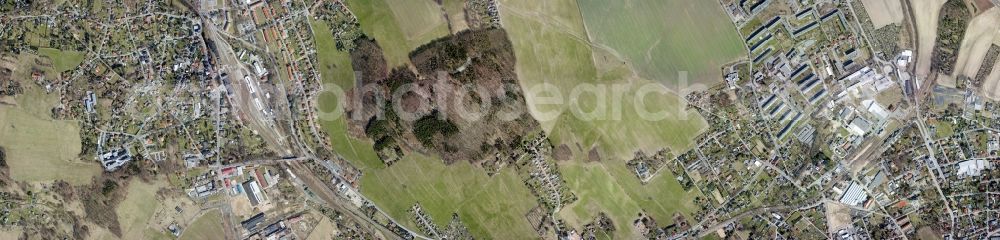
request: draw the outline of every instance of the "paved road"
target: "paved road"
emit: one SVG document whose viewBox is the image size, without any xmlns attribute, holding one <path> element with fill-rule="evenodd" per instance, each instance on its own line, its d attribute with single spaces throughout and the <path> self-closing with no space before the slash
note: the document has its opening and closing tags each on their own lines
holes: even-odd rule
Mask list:
<svg viewBox="0 0 1000 240">
<path fill-rule="evenodd" d="M 748 211 L 740 214 L 734 217 L 711 226 L 704 229 L 698 232 L 697 237 L 702 238 L 736 221 L 745 217 L 753 216 L 766 213 L 791 209 L 798 207 L 792 206 L 778 206 L 774 207 L 770 207 L 760 208 Z"/>
<path fill-rule="evenodd" d="M 917 114 L 917 119 L 916 121 L 928 152 L 929 163 L 926 164 L 928 172 L 932 179 L 932 181 L 944 204 L 950 216 L 951 226 L 950 230 L 954 231 L 956 218 L 954 212 L 950 206 L 950 202 L 941 189 L 937 176 L 939 173 L 943 178 L 944 176 L 941 171 L 940 166 L 935 155 L 935 150 L 931 144 L 933 141 L 926 127 L 922 116 L 918 109 Z M 919 105 L 918 103 L 914 108 L 919 109 Z M 935 169 L 939 172 L 936 175 L 933 169 Z"/>
</svg>

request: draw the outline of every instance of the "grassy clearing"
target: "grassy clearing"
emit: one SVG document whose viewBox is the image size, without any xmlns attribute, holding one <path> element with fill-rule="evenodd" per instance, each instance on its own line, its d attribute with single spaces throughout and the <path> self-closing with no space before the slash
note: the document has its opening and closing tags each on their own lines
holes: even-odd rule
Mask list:
<svg viewBox="0 0 1000 240">
<path fill-rule="evenodd" d="M 411 50 L 434 39 L 442 37 L 449 34 L 447 27 L 442 18 L 440 9 L 431 0 L 350 0 L 346 3 L 360 21 L 362 29 L 365 33 L 377 40 L 382 49 L 390 66 L 397 66 L 408 62 L 408 55 Z"/>
<path fill-rule="evenodd" d="M 579 4 L 591 40 L 614 49 L 636 67 L 641 76 L 669 85 L 675 86 L 679 85 L 678 72 L 687 71 L 690 77 L 689 83 L 701 83 L 709 85 L 722 81 L 720 66 L 746 54 L 733 26 L 717 1 L 655 0 L 608 1 L 596 0 L 580 0 Z"/>
<path fill-rule="evenodd" d="M 309 235 L 306 239 L 309 240 L 318 240 L 333 239 L 336 228 L 331 221 L 327 217 L 323 217 L 321 221 L 312 229 Z"/>
<path fill-rule="evenodd" d="M 936 138 L 940 139 L 942 138 L 946 138 L 952 136 L 955 132 L 954 126 L 951 123 L 943 121 L 940 121 L 933 125 L 936 128 L 935 133 Z"/>
<path fill-rule="evenodd" d="M 616 226 L 616 238 L 627 238 L 633 235 L 631 223 L 638 215 L 640 211 L 644 211 L 652 216 L 662 225 L 671 224 L 673 215 L 679 213 L 689 216 L 695 207 L 692 201 L 695 194 L 685 192 L 669 171 L 655 177 L 646 185 L 641 185 L 638 179 L 633 176 L 623 163 L 582 163 L 574 162 L 561 165 L 560 169 L 567 179 L 577 179 L 569 182 L 571 187 L 581 200 L 565 207 L 559 214 L 566 219 L 568 223 L 577 228 L 593 220 L 599 212 L 606 212 L 612 219 Z"/>
<path fill-rule="evenodd" d="M 555 144 L 582 145 L 582 152 L 574 150 L 577 160 L 560 163 L 560 170 L 573 192 L 579 195 L 580 201 L 565 207 L 559 214 L 576 228 L 590 221 L 599 212 L 606 212 L 612 217 L 619 230 L 615 237 L 626 238 L 632 235 L 630 224 L 642 209 L 664 224 L 669 224 L 674 213 L 691 214 L 693 194 L 685 193 L 670 173 L 663 173 L 644 186 L 625 167 L 624 160 L 630 158 L 637 149 L 652 150 L 667 147 L 678 153 L 690 147 L 692 139 L 705 128 L 705 121 L 695 112 L 684 111 L 681 99 L 671 94 L 653 93 L 638 101 L 647 112 L 666 111 L 671 116 L 657 121 L 640 119 L 633 97 L 643 88 L 663 88 L 663 86 L 637 76 L 609 49 L 594 48 L 587 38 L 583 25 L 583 19 L 574 0 L 548 1 L 501 0 L 502 18 L 515 48 L 518 76 L 525 91 L 544 84 L 553 84 L 565 100 L 572 98 L 570 89 L 585 84 L 599 85 L 599 89 L 619 87 L 622 93 L 620 104 L 608 104 L 607 111 L 614 114 L 616 105 L 621 111 L 605 120 L 585 120 L 572 113 L 589 112 L 601 103 L 615 103 L 613 99 L 601 99 L 592 94 L 585 94 L 560 104 L 536 104 L 539 98 L 552 96 L 528 94 L 527 99 L 533 115 L 538 118 Z M 600 163 L 584 163 L 580 161 L 591 146 L 597 146 L 603 159 Z"/>
<path fill-rule="evenodd" d="M 536 237 L 535 233 L 523 216 L 537 204 L 534 197 L 511 169 L 489 178 L 479 167 L 464 162 L 446 165 L 439 159 L 412 153 L 388 169 L 367 172 L 362 179 L 362 192 L 371 198 L 396 219 L 402 221 L 409 226 L 415 226 L 412 220 L 413 216 L 406 211 L 416 202 L 421 203 L 425 210 L 441 227 L 450 221 L 452 212 L 456 212 L 476 238 L 517 239 Z"/>
<path fill-rule="evenodd" d="M 681 101 L 672 95 L 662 94 L 651 94 L 640 100 L 645 103 L 637 106 L 631 97 L 626 97 L 620 103 L 621 115 L 618 119 L 598 120 L 581 120 L 572 110 L 578 106 L 585 111 L 591 111 L 598 102 L 597 98 L 580 97 L 570 109 L 559 118 L 560 124 L 549 133 L 557 143 L 580 143 L 583 147 L 597 146 L 601 153 L 602 158 L 612 161 L 623 161 L 634 156 L 635 151 L 640 150 L 651 152 L 666 147 L 678 153 L 690 148 L 693 138 L 702 132 L 707 125 L 702 117 L 695 112 L 683 110 Z M 655 121 L 641 119 L 638 109 L 650 112 L 664 112 L 668 114 L 667 119 Z M 633 96 L 643 85 L 626 85 L 624 96 Z M 646 86 L 652 88 L 662 88 L 658 83 Z M 609 106 L 608 112 L 615 111 Z"/>
<path fill-rule="evenodd" d="M 443 0 L 443 6 L 446 13 L 447 13 L 454 32 L 457 32 L 463 30 L 468 29 L 468 24 L 465 20 L 465 0 Z"/>
<path fill-rule="evenodd" d="M 345 91 L 355 86 L 355 78 L 348 53 L 337 50 L 329 26 L 321 22 L 311 22 L 315 34 L 316 47 L 318 51 L 318 66 L 325 88 L 339 87 Z M 320 119 L 322 128 L 330 137 L 334 150 L 363 169 L 375 169 L 382 168 L 382 164 L 374 151 L 370 142 L 360 140 L 350 137 L 347 131 L 347 121 L 342 115 L 339 119 Z M 332 93 L 324 93 L 319 96 L 319 107 L 321 111 L 330 113 L 337 112 L 343 112 L 337 96 Z"/>
<path fill-rule="evenodd" d="M 587 148 L 596 145 L 602 150 L 602 154 L 620 159 L 630 157 L 636 148 L 651 150 L 668 147 L 675 151 L 680 151 L 689 147 L 691 139 L 702 131 L 705 126 L 704 120 L 696 113 L 682 110 L 682 101 L 673 95 L 653 93 L 640 100 L 645 105 L 642 109 L 650 112 L 667 111 L 671 117 L 657 121 L 646 121 L 639 117 L 633 97 L 639 89 L 652 81 L 633 77 L 623 65 L 611 63 L 620 62 L 614 59 L 614 55 L 602 50 L 595 55 L 585 37 L 582 26 L 583 19 L 577 11 L 570 11 L 562 8 L 575 9 L 575 1 L 549 1 L 541 3 L 518 0 L 501 1 L 504 11 L 502 16 L 514 46 L 517 58 L 518 76 L 524 89 L 529 90 L 544 84 L 551 84 L 562 90 L 560 94 L 565 99 L 570 99 L 571 89 L 582 84 L 596 84 L 601 89 L 607 89 L 608 96 L 612 96 L 610 88 L 617 87 L 624 89 L 620 104 L 608 104 L 606 120 L 587 120 L 574 114 L 593 111 L 598 103 L 614 103 L 609 99 L 600 99 L 593 94 L 582 94 L 575 99 L 561 104 L 533 104 L 538 98 L 551 96 L 535 96 L 528 94 L 527 99 L 533 115 L 541 121 L 543 126 L 557 144 L 565 143 L 569 144 L 578 143 Z M 565 26 L 575 21 L 578 27 L 561 27 L 556 30 L 554 26 Z M 522 9 L 542 9 L 549 12 L 527 12 Z M 595 58 L 599 60 L 600 69 L 595 66 Z M 616 107 L 621 110 L 620 114 L 613 114 Z M 659 87 L 654 84 L 645 87 Z"/>
<path fill-rule="evenodd" d="M 443 26 L 446 31 L 447 27 L 441 11 L 441 7 L 432 0 L 385 0 L 395 17 L 397 23 L 407 39 L 420 39 L 421 36 L 439 30 Z"/>
<path fill-rule="evenodd" d="M 14 99 L 19 103 L 15 106 L 0 104 L 0 145 L 6 148 L 11 177 L 15 180 L 32 182 L 43 181 L 63 180 L 78 185 L 89 183 L 90 179 L 102 171 L 96 162 L 86 162 L 78 160 L 78 155 L 81 151 L 81 140 L 79 136 L 79 123 L 72 121 L 63 121 L 52 119 L 50 109 L 58 103 L 58 96 L 45 94 L 40 88 L 33 84 L 22 84 L 25 88 L 25 92 Z M 26 77 L 26 73 L 16 73 L 14 77 Z"/>
<path fill-rule="evenodd" d="M 223 228 L 222 223 L 223 220 L 221 214 L 218 210 L 210 210 L 196 220 L 191 224 L 188 227 L 178 239 L 185 240 L 210 239 L 224 239 L 225 237 L 224 232 L 220 230 Z"/>
<path fill-rule="evenodd" d="M 116 210 L 119 220 L 122 225 L 123 235 L 123 239 L 138 239 L 144 237 L 147 233 L 147 224 L 158 206 L 156 196 L 157 191 L 165 185 L 161 182 L 147 183 L 137 180 L 131 182 L 128 187 L 126 198 L 121 202 Z"/>
<path fill-rule="evenodd" d="M 82 63 L 85 56 L 85 52 L 75 51 L 66 51 L 50 48 L 41 48 L 37 51 L 40 55 L 48 57 L 52 61 L 53 67 L 56 72 L 61 72 L 74 69 Z"/>
</svg>

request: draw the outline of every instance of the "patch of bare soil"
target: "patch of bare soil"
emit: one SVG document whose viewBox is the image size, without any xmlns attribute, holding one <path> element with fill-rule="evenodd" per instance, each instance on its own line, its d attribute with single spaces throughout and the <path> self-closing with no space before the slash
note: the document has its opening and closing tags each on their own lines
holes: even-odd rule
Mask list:
<svg viewBox="0 0 1000 240">
<path fill-rule="evenodd" d="M 569 146 L 565 144 L 560 145 L 554 149 L 553 153 L 553 157 L 557 160 L 563 161 L 572 159 L 572 152 Z"/>
<path fill-rule="evenodd" d="M 592 147 L 588 153 L 588 161 L 594 162 L 598 162 L 601 161 L 601 157 L 599 152 L 597 148 L 596 147 Z"/>
<path fill-rule="evenodd" d="M 832 234 L 839 230 L 849 227 L 852 222 L 850 214 L 850 208 L 838 202 L 831 201 L 827 201 L 825 204 L 827 224 L 829 233 Z"/>
</svg>

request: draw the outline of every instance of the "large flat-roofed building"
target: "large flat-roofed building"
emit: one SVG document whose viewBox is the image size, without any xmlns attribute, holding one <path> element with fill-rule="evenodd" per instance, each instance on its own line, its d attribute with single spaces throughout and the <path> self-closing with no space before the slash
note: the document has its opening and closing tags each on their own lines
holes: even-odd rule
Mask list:
<svg viewBox="0 0 1000 240">
<path fill-rule="evenodd" d="M 992 166 L 990 162 L 986 160 L 966 160 L 968 161 L 959 162 L 957 168 L 956 176 L 960 179 L 972 176 L 980 176 L 982 171 L 982 170 L 992 168 Z"/>
<path fill-rule="evenodd" d="M 121 148 L 116 150 L 110 151 L 100 155 L 99 157 L 102 165 L 106 171 L 111 172 L 116 170 L 127 163 L 132 160 L 132 156 L 127 148 Z"/>
<path fill-rule="evenodd" d="M 252 217 L 242 222 L 241 223 L 242 226 L 249 231 L 254 231 L 258 226 L 264 222 L 265 218 L 265 217 L 264 213 L 258 213 Z"/>
<path fill-rule="evenodd" d="M 252 206 L 256 206 L 261 202 L 265 201 L 261 188 L 257 182 L 253 180 L 248 180 L 242 184 L 243 189 Z"/>
<path fill-rule="evenodd" d="M 840 199 L 842 203 L 855 206 L 860 206 L 868 199 L 868 195 L 860 184 L 853 182 L 844 193 Z"/>
</svg>

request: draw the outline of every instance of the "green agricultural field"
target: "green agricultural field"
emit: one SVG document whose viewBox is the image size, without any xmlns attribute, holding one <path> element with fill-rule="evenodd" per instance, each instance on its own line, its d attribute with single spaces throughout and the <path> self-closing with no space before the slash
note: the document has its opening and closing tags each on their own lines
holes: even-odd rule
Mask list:
<svg viewBox="0 0 1000 240">
<path fill-rule="evenodd" d="M 666 147 L 675 152 L 683 152 L 690 148 L 693 138 L 702 132 L 706 125 L 703 118 L 695 112 L 683 110 L 683 101 L 671 93 L 654 93 L 639 99 L 642 109 L 649 112 L 666 111 L 670 116 L 660 120 L 644 120 L 639 117 L 635 97 L 642 88 L 663 89 L 663 86 L 634 73 L 611 49 L 590 42 L 583 24 L 584 20 L 574 0 L 545 1 L 501 0 L 501 16 L 515 49 L 518 77 L 527 94 L 527 99 L 533 114 L 542 124 L 555 144 L 580 145 L 582 149 L 574 150 L 575 161 L 559 162 L 563 175 L 573 192 L 579 195 L 580 201 L 566 207 L 559 214 L 575 227 L 590 222 L 598 212 L 609 213 L 617 226 L 616 237 L 627 238 L 632 235 L 630 222 L 636 218 L 640 210 L 644 210 L 664 225 L 669 224 L 674 213 L 690 214 L 694 207 L 691 200 L 696 194 L 684 192 L 670 173 L 662 173 L 646 185 L 641 185 L 638 180 L 624 165 L 625 160 L 631 158 L 636 150 L 654 151 Z M 622 96 L 618 102 L 612 98 L 600 99 L 594 94 L 584 94 L 561 104 L 536 104 L 539 99 L 553 95 L 533 95 L 531 89 L 546 84 L 555 86 L 564 99 L 572 98 L 570 90 L 583 84 L 595 84 L 600 89 L 619 88 Z M 572 113 L 593 111 L 601 102 L 608 103 L 604 119 L 587 120 Z M 591 146 L 596 146 L 603 160 L 598 163 L 581 163 Z M 607 96 L 613 96 L 615 90 L 608 90 Z"/>
<path fill-rule="evenodd" d="M 316 47 L 318 51 L 318 66 L 325 89 L 340 87 L 344 92 L 355 86 L 355 78 L 348 53 L 337 50 L 330 28 L 327 24 L 315 21 L 311 23 L 315 35 Z M 330 137 L 334 150 L 345 158 L 351 161 L 361 169 L 375 169 L 382 168 L 382 164 L 374 151 L 371 143 L 352 138 L 347 131 L 347 123 L 344 115 L 336 119 L 320 119 L 320 123 L 323 129 Z M 319 107 L 321 112 L 332 113 L 343 113 L 338 97 L 334 93 L 326 92 L 319 95 Z"/>
<path fill-rule="evenodd" d="M 433 0 L 386 0 L 399 26 L 407 39 L 419 39 L 426 34 L 439 30 L 442 25 L 447 27 L 443 17 L 443 13 L 440 6 L 436 4 Z"/>
<path fill-rule="evenodd" d="M 578 228 L 594 219 L 598 212 L 606 212 L 612 219 L 618 230 L 616 234 L 617 238 L 624 239 L 633 235 L 631 223 L 638 215 L 643 210 L 663 225 L 671 224 L 673 215 L 679 213 L 689 216 L 695 208 L 693 197 L 696 193 L 686 193 L 668 170 L 656 176 L 644 185 L 630 172 L 622 162 L 614 163 L 580 163 L 564 164 L 559 167 L 566 179 L 578 179 L 569 183 L 573 192 L 581 199 L 571 205 L 564 207 L 559 214 L 571 225 Z"/>
<path fill-rule="evenodd" d="M 346 3 L 359 20 L 363 31 L 370 36 L 377 40 L 382 49 L 390 66 L 398 66 L 408 62 L 408 53 L 416 48 L 433 40 L 449 34 L 447 26 L 439 7 L 432 0 L 350 0 Z"/>
<path fill-rule="evenodd" d="M 64 180 L 73 184 L 87 184 L 92 177 L 100 174 L 101 168 L 97 162 L 79 160 L 78 155 L 81 151 L 80 127 L 77 122 L 56 120 L 51 117 L 51 109 L 58 104 L 59 96 L 54 94 L 47 94 L 38 86 L 32 83 L 22 82 L 24 93 L 15 97 L 16 105 L 0 104 L 0 143 L 7 151 L 7 163 L 10 169 L 11 176 L 14 180 L 31 182 L 42 181 Z M 27 64 L 15 68 L 12 79 L 30 79 Z M 20 55 L 20 63 L 33 63 L 34 56 Z M 42 68 L 50 75 L 56 74 L 50 69 Z"/>
<path fill-rule="evenodd" d="M 141 238 L 148 233 L 147 229 L 147 225 L 158 206 L 157 203 L 156 192 L 165 185 L 160 182 L 147 183 L 137 180 L 130 182 L 127 191 L 126 198 L 121 202 L 116 210 L 121 227 L 124 239 L 136 239 Z"/>
<path fill-rule="evenodd" d="M 38 51 L 40 55 L 48 57 L 52 61 L 53 67 L 56 72 L 61 72 L 74 69 L 82 63 L 85 56 L 85 52 L 65 50 L 67 51 L 50 48 L 40 48 Z"/>
<path fill-rule="evenodd" d="M 584 164 L 577 161 L 561 163 L 565 178 L 573 191 L 583 196 L 584 202 L 566 206 L 560 214 L 577 226 L 588 221 L 599 211 L 611 213 L 620 229 L 631 228 L 626 224 L 643 209 L 665 224 L 670 222 L 670 215 L 691 212 L 691 194 L 684 193 L 670 174 L 661 175 L 644 186 L 625 168 L 623 159 L 631 156 L 636 149 L 654 150 L 665 147 L 678 151 L 687 149 L 692 139 L 705 128 L 704 120 L 695 113 L 683 111 L 680 99 L 670 94 L 651 94 L 642 100 L 647 111 L 667 110 L 673 117 L 657 121 L 641 121 L 633 107 L 632 97 L 642 85 L 655 82 L 637 77 L 631 70 L 611 63 L 619 59 L 603 60 L 598 64 L 575 0 L 540 1 L 522 0 L 501 0 L 502 18 L 515 48 L 518 76 L 525 91 L 543 84 L 552 84 L 563 98 L 569 98 L 569 90 L 582 83 L 620 85 L 626 97 L 620 115 L 615 119 L 591 121 L 574 117 L 573 111 L 590 111 L 602 101 L 592 94 L 580 95 L 573 101 L 556 104 L 532 106 L 532 114 L 543 112 L 554 113 L 552 118 L 541 118 L 542 125 L 556 144 L 579 144 L 586 147 L 597 146 L 605 160 L 599 163 Z M 346 123 L 341 120 L 323 122 L 338 152 L 365 171 L 361 181 L 361 191 L 383 209 L 409 227 L 414 227 L 413 218 L 407 211 L 414 203 L 420 202 L 438 225 L 445 225 L 456 212 L 477 238 L 489 237 L 501 239 L 538 237 L 523 216 L 538 203 L 514 172 L 506 170 L 490 178 L 478 167 L 465 162 L 445 165 L 435 157 L 412 153 L 391 167 L 383 167 L 371 148 L 371 143 L 350 138 L 346 133 Z M 348 2 L 361 20 L 366 33 L 378 40 L 392 63 L 404 63 L 408 51 L 416 46 L 407 44 L 388 7 L 383 5 L 391 0 L 360 0 Z M 341 68 L 335 67 L 349 62 L 347 55 L 331 50 L 332 42 L 320 36 L 316 39 L 325 83 L 352 84 L 330 76 L 349 76 L 350 67 Z M 322 95 L 321 110 L 332 111 L 337 107 L 335 98 Z M 528 94 L 529 104 L 540 96 Z M 689 119 L 678 118 L 679 113 L 689 113 Z M 618 235 L 629 236 L 632 231 L 622 230 Z M 325 30 L 314 26 L 319 36 Z M 586 156 L 575 152 L 576 159 Z"/>
<path fill-rule="evenodd" d="M 645 104 L 641 109 L 650 112 L 666 111 L 670 116 L 662 120 L 647 121 L 639 117 L 635 103 L 635 94 L 641 87 L 654 88 L 659 87 L 650 81 L 622 72 L 622 67 L 610 63 L 619 61 L 602 49 L 599 55 L 594 54 L 584 32 L 583 19 L 576 9 L 575 0 L 547 1 L 544 5 L 534 1 L 516 0 L 501 1 L 503 18 L 517 56 L 517 72 L 523 88 L 529 93 L 527 99 L 533 114 L 542 124 L 556 144 L 571 144 L 580 143 L 585 149 L 595 145 L 602 150 L 602 156 L 620 160 L 631 157 L 636 149 L 652 151 L 667 147 L 678 153 L 690 147 L 692 139 L 704 129 L 705 123 L 701 116 L 692 111 L 684 111 L 680 99 L 671 94 L 653 93 L 638 101 Z M 615 86 L 623 89 L 621 101 L 613 101 L 609 98 L 601 100 L 593 94 L 581 94 L 573 101 L 566 101 L 562 104 L 534 104 L 534 99 L 553 96 L 533 96 L 530 91 L 546 84 L 550 84 L 561 90 L 559 94 L 565 99 L 571 98 L 570 90 L 583 84 L 595 84 L 610 97 Z M 586 120 L 573 113 L 592 112 L 599 101 L 607 103 L 604 117 L 596 120 Z M 599 60 L 600 70 L 595 65 L 595 57 Z M 532 9 L 545 12 L 531 12 L 524 9 Z M 571 27 L 574 21 L 577 27 Z"/>
<path fill-rule="evenodd" d="M 101 169 L 96 162 L 84 162 L 76 158 L 81 151 L 81 140 L 79 136 L 79 123 L 71 121 L 60 121 L 52 119 L 48 113 L 58 100 L 58 96 L 52 95 L 45 95 L 42 90 L 35 88 L 28 88 L 23 95 L 17 97 L 18 106 L 0 105 L 0 145 L 6 148 L 8 157 L 7 162 L 11 170 L 11 176 L 14 180 L 25 181 L 42 181 L 63 180 L 75 184 L 83 184 L 89 182 L 90 178 L 100 173 Z"/>
<path fill-rule="evenodd" d="M 513 239 L 535 238 L 537 235 L 528 223 L 524 216 L 529 210 L 537 205 L 536 199 L 512 169 L 507 169 L 489 178 L 482 169 L 467 162 L 459 162 L 446 166 L 440 159 L 412 153 L 387 169 L 366 172 L 361 181 L 361 190 L 394 218 L 403 222 L 409 227 L 415 227 L 412 215 L 406 211 L 415 203 L 419 202 L 439 226 L 444 226 L 450 221 L 452 213 L 456 212 L 476 238 Z"/>
<path fill-rule="evenodd" d="M 744 47 L 737 34 L 735 28 L 723 11 L 719 3 L 714 1 L 666 0 L 634 0 L 624 1 L 580 0 L 579 4 L 591 40 L 614 49 L 624 58 L 633 64 L 642 77 L 673 86 L 679 85 L 678 72 L 685 71 L 689 73 L 689 83 L 699 83 L 711 85 L 722 81 L 720 66 L 745 54 Z"/>
<path fill-rule="evenodd" d="M 211 210 L 205 213 L 191 224 L 184 231 L 179 239 L 184 240 L 213 239 L 224 239 L 225 237 L 222 224 L 223 220 L 221 214 L 218 210 Z"/>
</svg>

